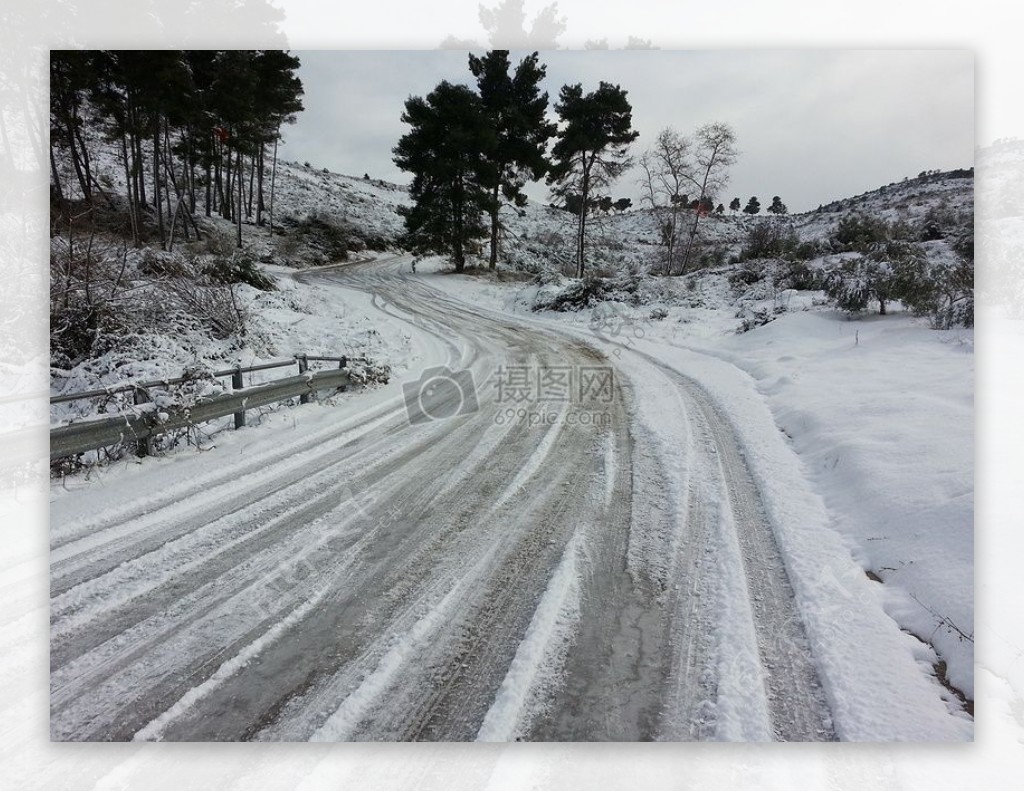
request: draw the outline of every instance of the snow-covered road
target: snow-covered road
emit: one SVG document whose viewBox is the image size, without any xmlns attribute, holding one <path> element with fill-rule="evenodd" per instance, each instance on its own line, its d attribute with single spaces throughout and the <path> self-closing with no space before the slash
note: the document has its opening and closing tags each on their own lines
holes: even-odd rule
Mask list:
<svg viewBox="0 0 1024 792">
<path fill-rule="evenodd" d="M 389 322 L 407 325 L 426 366 L 446 366 L 476 388 L 434 391 L 422 421 L 412 422 L 397 387 L 384 398 L 347 398 L 333 419 L 294 433 L 267 426 L 234 457 L 229 444 L 202 455 L 180 454 L 56 499 L 51 508 L 51 735 L 57 740 L 331 740 L 970 739 L 971 722 L 953 714 L 864 579 L 848 580 L 822 560 L 821 549 L 841 546 L 833 535 L 811 536 L 798 470 L 771 441 L 761 447 L 757 428 L 736 426 L 738 412 L 755 424 L 771 418 L 741 409 L 688 374 L 683 363 L 655 349 L 596 344 L 568 330 L 487 310 L 410 273 L 406 257 L 305 273 L 302 279 L 323 289 L 356 290 Z"/>
</svg>

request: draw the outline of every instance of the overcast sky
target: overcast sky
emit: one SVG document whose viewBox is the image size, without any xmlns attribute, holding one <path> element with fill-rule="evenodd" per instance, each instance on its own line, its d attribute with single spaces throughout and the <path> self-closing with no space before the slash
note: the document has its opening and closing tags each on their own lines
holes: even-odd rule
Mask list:
<svg viewBox="0 0 1024 792">
<path fill-rule="evenodd" d="M 720 201 L 757 196 L 764 207 L 777 194 L 793 212 L 809 210 L 834 199 L 851 196 L 926 170 L 971 167 L 974 153 L 974 72 L 971 52 L 943 50 L 831 51 L 827 50 L 699 51 L 556 51 L 540 53 L 548 72 L 544 84 L 553 104 L 562 85 L 579 82 L 590 92 L 603 80 L 622 86 L 632 104 L 634 128 L 641 133 L 632 150 L 638 156 L 667 125 L 687 134 L 703 123 L 719 121 L 733 125 L 741 153 Z M 391 149 L 407 128 L 400 120 L 404 101 L 411 95 L 424 96 L 443 79 L 473 85 L 465 51 L 298 51 L 305 109 L 284 133 L 282 157 L 343 173 L 408 183 L 410 177 L 393 166 Z M 622 177 L 613 194 L 639 199 L 634 170 Z M 531 197 L 545 201 L 548 189 L 540 184 L 530 190 Z M 513 63 L 528 53 L 512 52 Z"/>
</svg>

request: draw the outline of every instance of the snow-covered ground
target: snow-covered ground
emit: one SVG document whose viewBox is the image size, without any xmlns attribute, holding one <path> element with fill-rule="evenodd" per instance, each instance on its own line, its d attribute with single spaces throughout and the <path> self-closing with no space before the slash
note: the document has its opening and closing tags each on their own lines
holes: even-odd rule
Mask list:
<svg viewBox="0 0 1024 792">
<path fill-rule="evenodd" d="M 491 420 L 483 389 L 480 410 L 446 430 L 445 424 L 406 425 L 398 383 L 273 416 L 265 426 L 228 433 L 206 454 L 186 452 L 106 470 L 94 481 L 73 480 L 53 487 L 53 678 L 54 736 L 152 739 L 245 734 L 270 739 L 400 738 L 411 734 L 490 739 L 512 736 L 729 739 L 963 740 L 972 738 L 973 722 L 933 676 L 934 650 L 896 628 L 889 596 L 856 565 L 856 543 L 809 469 L 814 461 L 800 457 L 800 426 L 791 444 L 774 424 L 769 389 L 729 360 L 730 347 L 784 327 L 790 316 L 738 337 L 730 313 L 720 317 L 725 334 L 703 333 L 689 349 L 684 335 L 640 331 L 648 319 L 620 313 L 594 330 L 584 314 L 545 316 L 496 310 L 516 301 L 515 287 L 438 273 L 425 261 L 413 276 L 402 258 L 300 277 L 338 294 L 328 302 L 372 312 L 391 333 L 422 329 L 405 348 L 409 377 L 422 365 L 470 366 L 480 384 L 514 348 L 552 364 L 607 358 L 623 376 L 625 414 L 606 426 L 555 423 L 541 427 Z M 319 660 L 316 648 L 341 612 L 317 607 L 327 597 L 363 612 L 353 637 L 334 640 Z M 255 733 L 237 696 L 264 707 L 286 691 L 287 707 Z M 671 693 L 661 691 L 649 669 L 664 661 Z M 291 647 L 297 641 L 315 651 L 303 672 Z M 582 705 L 617 716 L 565 718 Z M 522 636 L 476 644 L 476 633 Z M 646 726 L 647 701 L 658 702 L 659 718 Z M 114 492 L 137 493 L 119 507 L 109 500 Z M 760 355 L 771 361 L 772 339 L 763 336 Z M 186 595 L 176 592 L 183 575 L 194 582 Z M 811 312 L 794 319 L 838 322 Z M 430 693 L 439 674 L 448 693 Z M 573 346 L 575 336 L 597 350 Z M 487 530 L 493 515 L 503 530 Z M 168 709 L 151 708 L 169 695 Z M 502 588 L 510 574 L 520 585 Z"/>
<path fill-rule="evenodd" d="M 913 224 L 935 210 L 960 219 L 974 210 L 970 175 L 909 180 L 793 218 L 708 217 L 701 229 L 716 264 L 684 278 L 653 277 L 658 227 L 650 211 L 627 212 L 594 222 L 592 273 L 620 276 L 602 300 L 570 313 L 533 310 L 563 292 L 571 265 L 571 217 L 537 203 L 509 215 L 502 256 L 521 272 L 450 274 L 436 258 L 418 262 L 380 250 L 397 239 L 406 192 L 392 185 L 284 162 L 279 168 L 275 217 L 284 234 L 244 225 L 245 246 L 278 288 L 234 287 L 248 319 L 245 333 L 218 341 L 189 323 L 117 339 L 104 354 L 52 373 L 59 392 L 176 375 L 183 369 L 255 364 L 299 353 L 369 359 L 369 386 L 294 409 L 267 410 L 242 431 L 226 431 L 229 421 L 203 429 L 199 452 L 182 448 L 53 480 L 52 488 L 51 733 L 58 739 L 615 739 L 961 741 L 973 739 L 973 330 L 937 332 L 905 313 L 851 320 L 828 307 L 822 293 L 790 290 L 758 259 L 743 274 L 733 263 L 757 224 L 791 228 L 819 247 L 811 269 L 828 263 L 824 243 L 843 214 L 865 212 Z M 532 422 L 490 420 L 485 396 L 502 367 L 586 367 L 614 368 L 621 393 L 605 424 L 573 425 L 574 410 L 523 411 Z M 409 422 L 403 399 L 424 370 L 440 365 L 475 376 L 482 406 L 450 424 Z M 192 255 L 215 261 L 232 227 L 214 217 L 201 221 L 210 239 L 185 246 Z M 86 403 L 56 408 L 50 420 L 78 419 L 97 407 Z M 141 259 L 130 259 L 132 277 L 145 278 Z"/>
<path fill-rule="evenodd" d="M 607 303 L 577 313 L 529 312 L 537 289 L 497 284 L 484 277 L 437 274 L 444 264 L 434 261 L 434 273 L 421 276 L 469 301 L 520 314 L 524 320 L 569 328 L 617 357 L 631 350 L 643 352 L 698 381 L 715 396 L 740 428 L 746 420 L 754 434 L 765 430 L 749 413 L 770 412 L 773 427 L 799 457 L 801 474 L 827 508 L 827 524 L 843 538 L 844 553 L 882 583 L 878 596 L 887 613 L 903 628 L 938 652 L 919 644 L 917 651 L 926 665 L 944 661 L 949 681 L 970 699 L 974 698 L 974 522 L 974 330 L 933 331 L 924 320 L 901 314 L 854 319 L 818 305 L 811 294 L 791 293 L 778 296 L 790 309 L 765 326 L 738 334 L 735 313 L 724 309 L 725 283 L 709 279 L 696 307 L 667 306 L 664 318 L 652 319 L 652 307 Z M 770 490 L 778 487 L 776 470 L 767 469 L 760 484 Z M 839 629 L 847 615 L 841 610 L 829 612 L 833 629 Z M 775 528 L 785 535 L 790 520 L 779 517 Z M 779 488 L 779 505 L 796 494 Z M 751 434 L 747 441 L 760 445 L 771 440 Z"/>
</svg>

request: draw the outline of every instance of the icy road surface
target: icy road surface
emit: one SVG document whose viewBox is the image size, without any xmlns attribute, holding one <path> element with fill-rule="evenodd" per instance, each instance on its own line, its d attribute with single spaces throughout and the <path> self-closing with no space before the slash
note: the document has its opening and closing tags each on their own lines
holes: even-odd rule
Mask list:
<svg viewBox="0 0 1024 792">
<path fill-rule="evenodd" d="M 268 426 L 246 431 L 259 439 L 234 456 L 225 448 L 148 462 L 140 474 L 107 480 L 53 501 L 51 515 L 51 735 L 56 740 L 698 740 L 969 739 L 971 725 L 949 713 L 937 686 L 909 651 L 885 649 L 844 666 L 809 637 L 805 614 L 787 570 L 801 559 L 786 558 L 744 447 L 722 408 L 687 374 L 640 350 L 614 356 L 581 338 L 474 306 L 409 273 L 405 258 L 301 275 L 321 288 L 361 291 L 388 323 L 406 325 L 432 363 L 473 372 L 479 410 L 411 425 L 397 387 L 385 399 L 357 393 L 335 408 L 338 418 L 301 433 Z M 509 419 L 506 405 L 494 402 L 498 368 L 613 370 L 612 389 L 543 407 L 544 421 Z M 833 627 L 854 645 L 871 645 L 878 638 L 857 633 L 879 626 L 894 646 L 902 637 L 891 623 L 858 615 Z"/>
</svg>

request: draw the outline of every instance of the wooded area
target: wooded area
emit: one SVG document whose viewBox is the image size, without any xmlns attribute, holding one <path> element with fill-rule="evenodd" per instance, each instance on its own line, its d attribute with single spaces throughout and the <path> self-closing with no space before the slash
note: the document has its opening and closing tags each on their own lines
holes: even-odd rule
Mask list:
<svg viewBox="0 0 1024 792">
<path fill-rule="evenodd" d="M 94 209 L 101 200 L 110 208 L 125 209 L 126 235 L 137 246 L 154 234 L 164 249 L 171 249 L 177 232 L 187 239 L 201 235 L 194 218 L 199 206 L 208 218 L 214 213 L 237 224 L 239 247 L 243 217 L 261 225 L 273 221 L 273 181 L 280 130 L 302 110 L 302 83 L 296 75 L 299 59 L 280 50 L 226 51 L 194 50 L 52 51 L 51 56 L 50 148 L 52 215 L 56 224 Z M 99 137 L 120 149 L 125 185 L 123 195 L 97 177 L 92 166 L 91 146 Z M 55 149 L 62 149 L 73 166 L 74 178 L 69 185 L 61 176 Z M 269 190 L 267 186 L 268 159 L 270 164 Z"/>
</svg>

